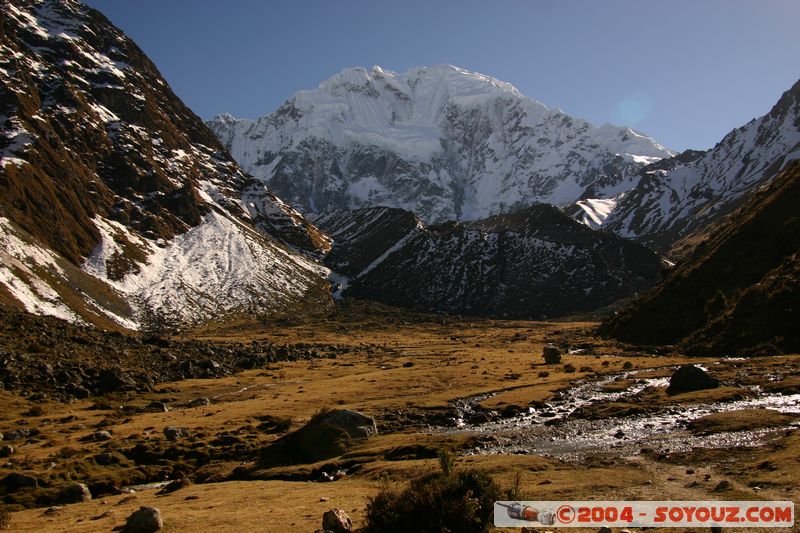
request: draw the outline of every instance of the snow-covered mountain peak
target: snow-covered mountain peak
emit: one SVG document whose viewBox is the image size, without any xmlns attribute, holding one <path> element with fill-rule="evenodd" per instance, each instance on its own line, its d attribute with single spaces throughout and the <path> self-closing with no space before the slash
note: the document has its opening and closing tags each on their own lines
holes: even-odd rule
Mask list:
<svg viewBox="0 0 800 533">
<path fill-rule="evenodd" d="M 512 84 L 478 73 L 447 64 L 441 64 L 428 67 L 416 67 L 408 69 L 405 73 L 399 73 L 377 66 L 371 68 L 355 67 L 341 71 L 319 85 L 317 91 L 300 91 L 304 93 L 324 93 L 335 96 L 339 96 L 348 91 L 358 93 L 364 91 L 368 97 L 379 98 L 388 91 L 402 101 L 404 97 L 416 100 L 421 100 L 437 91 L 455 101 L 460 101 L 466 105 L 477 103 L 484 99 L 506 96 L 517 98 L 525 98 Z M 545 105 L 535 102 L 545 109 Z"/>
<path fill-rule="evenodd" d="M 674 154 L 650 138 L 627 128 L 606 125 L 597 127 L 584 120 L 571 117 L 523 95 L 513 85 L 450 65 L 412 68 L 401 74 L 378 67 L 345 69 L 311 90 L 298 92 L 273 113 L 255 120 L 231 121 L 229 116 L 219 117 L 208 124 L 241 165 L 295 207 L 307 213 L 376 205 L 399 207 L 416 213 L 427 222 L 476 219 L 538 203 L 565 205 L 579 199 L 591 184 L 602 182 L 592 193 L 615 194 L 635 184 L 624 181 L 643 165 Z"/>
</svg>

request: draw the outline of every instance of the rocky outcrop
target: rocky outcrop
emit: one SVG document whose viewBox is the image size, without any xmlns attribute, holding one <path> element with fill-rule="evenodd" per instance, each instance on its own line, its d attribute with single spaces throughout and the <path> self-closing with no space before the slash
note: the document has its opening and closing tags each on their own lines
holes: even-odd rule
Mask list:
<svg viewBox="0 0 800 533">
<path fill-rule="evenodd" d="M 322 521 L 322 526 L 324 531 L 328 531 L 334 533 L 349 533 L 352 529 L 352 520 L 343 509 L 333 509 L 324 513 Z"/>
<path fill-rule="evenodd" d="M 681 365 L 670 377 L 669 385 L 666 390 L 667 394 L 677 394 L 687 392 L 716 388 L 719 386 L 719 380 L 711 376 L 701 368 L 691 364 Z"/>
<path fill-rule="evenodd" d="M 160 530 L 165 525 L 160 511 L 158 508 L 147 506 L 142 506 L 127 518 L 123 531 L 126 533 L 153 533 Z"/>
<path fill-rule="evenodd" d="M 342 455 L 355 443 L 378 433 L 374 418 L 349 410 L 323 410 L 318 413 L 303 427 L 282 437 L 263 450 L 261 461 L 264 466 L 291 464 L 312 463 Z"/>
</svg>

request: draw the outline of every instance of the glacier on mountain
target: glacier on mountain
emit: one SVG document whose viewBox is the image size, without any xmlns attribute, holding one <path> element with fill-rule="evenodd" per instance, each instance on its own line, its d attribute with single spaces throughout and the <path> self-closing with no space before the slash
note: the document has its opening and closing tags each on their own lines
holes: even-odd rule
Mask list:
<svg viewBox="0 0 800 533">
<path fill-rule="evenodd" d="M 239 119 L 224 113 L 207 123 L 241 166 L 290 204 L 306 213 L 380 205 L 409 209 L 428 223 L 449 220 L 472 220 L 537 203 L 568 204 L 580 198 L 589 186 L 599 181 L 612 188 L 646 164 L 674 154 L 651 138 L 627 128 L 609 125 L 595 126 L 524 96 L 511 84 L 446 64 L 432 67 L 413 68 L 402 74 L 376 67 L 347 69 L 325 81 L 315 90 L 297 92 L 275 112 L 255 120 Z"/>
</svg>

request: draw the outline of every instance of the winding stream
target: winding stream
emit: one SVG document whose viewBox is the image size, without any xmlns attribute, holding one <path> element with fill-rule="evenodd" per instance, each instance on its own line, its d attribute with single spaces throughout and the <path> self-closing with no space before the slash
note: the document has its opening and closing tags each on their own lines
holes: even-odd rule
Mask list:
<svg viewBox="0 0 800 533">
<path fill-rule="evenodd" d="M 475 424 L 466 423 L 476 406 L 499 392 L 480 395 L 455 401 L 454 406 L 460 416 L 455 427 L 438 427 L 433 432 L 446 434 L 467 433 L 479 436 L 480 444 L 470 452 L 476 454 L 534 454 L 569 459 L 575 459 L 590 453 L 609 453 L 616 456 L 635 455 L 645 448 L 664 453 L 689 451 L 694 448 L 725 448 L 760 445 L 790 427 L 716 433 L 709 435 L 699 435 L 686 431 L 688 421 L 713 413 L 759 408 L 767 408 L 786 413 L 800 413 L 800 394 L 790 395 L 763 394 L 758 387 L 750 387 L 757 397 L 734 401 L 664 407 L 646 414 L 597 420 L 587 420 L 570 416 L 580 407 L 626 399 L 650 387 L 664 387 L 669 383 L 669 378 L 650 378 L 637 380 L 625 390 L 612 392 L 604 390 L 608 385 L 616 381 L 635 378 L 640 371 L 630 371 L 611 375 L 595 381 L 579 381 L 572 387 L 560 393 L 556 399 L 512 417 Z M 793 427 L 800 427 L 800 422 L 794 422 Z"/>
</svg>

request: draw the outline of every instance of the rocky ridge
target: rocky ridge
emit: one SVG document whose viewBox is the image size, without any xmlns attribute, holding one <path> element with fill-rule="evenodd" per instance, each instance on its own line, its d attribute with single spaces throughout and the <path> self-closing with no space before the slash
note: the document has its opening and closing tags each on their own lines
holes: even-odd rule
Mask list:
<svg viewBox="0 0 800 533">
<path fill-rule="evenodd" d="M 698 354 L 744 355 L 790 353 L 800 351 L 800 338 L 796 325 L 800 319 L 800 221 L 796 202 L 800 195 L 800 163 L 794 162 L 774 179 L 762 186 L 751 199 L 695 247 L 694 254 L 677 265 L 663 282 L 629 308 L 602 325 L 601 332 L 629 342 L 649 344 L 680 344 L 683 349 Z"/>
<path fill-rule="evenodd" d="M 330 300 L 325 270 L 312 259 L 329 248 L 327 238 L 257 181 L 244 174 L 198 117 L 183 105 L 140 49 L 101 14 L 74 0 L 38 0 L 1 3 L 3 26 L 0 46 L 0 239 L 4 244 L 0 266 L 0 299 L 31 311 L 114 328 L 131 328 L 187 325 L 237 312 L 283 311 L 299 305 L 326 305 Z"/>
<path fill-rule="evenodd" d="M 581 202 L 579 216 L 593 218 L 602 229 L 642 243 L 661 253 L 668 253 L 674 258 L 685 256 L 700 236 L 709 228 L 744 205 L 759 187 L 767 183 L 794 160 L 800 158 L 800 80 L 784 93 L 769 113 L 732 131 L 708 152 L 687 151 L 673 158 L 659 161 L 642 169 L 636 187 L 598 206 L 607 208 L 605 213 L 595 213 L 591 190 Z"/>
</svg>

